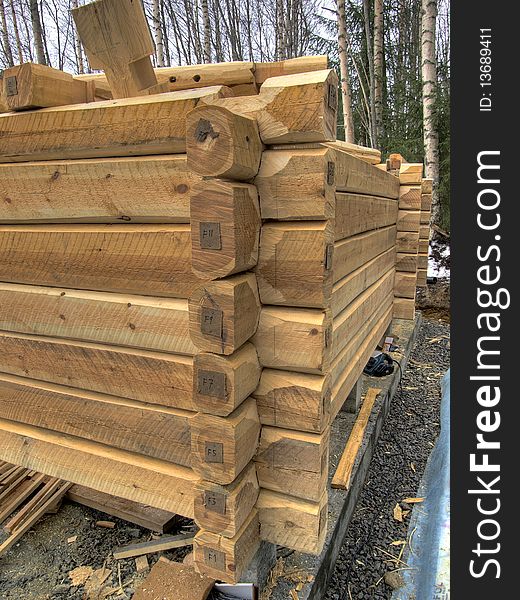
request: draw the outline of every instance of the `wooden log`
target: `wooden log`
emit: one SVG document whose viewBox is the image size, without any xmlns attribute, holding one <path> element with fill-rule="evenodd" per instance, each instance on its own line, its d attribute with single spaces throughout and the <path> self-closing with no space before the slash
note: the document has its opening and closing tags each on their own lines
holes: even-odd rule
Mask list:
<svg viewBox="0 0 520 600">
<path fill-rule="evenodd" d="M 193 551 L 195 567 L 201 573 L 223 582 L 234 584 L 240 581 L 241 576 L 247 567 L 260 546 L 260 528 L 257 509 L 251 512 L 248 519 L 234 537 L 228 538 L 202 529 L 195 535 Z"/>
<path fill-rule="evenodd" d="M 345 239 L 335 243 L 333 257 L 333 277 L 335 283 L 364 264 L 368 261 L 389 249 L 396 243 L 396 226 L 390 226 L 382 229 L 359 234 L 350 238 Z"/>
<path fill-rule="evenodd" d="M 2 139 L 1 162 L 21 162 L 41 160 L 54 160 L 79 158 L 184 153 L 186 148 L 186 115 L 197 105 L 201 98 L 216 98 L 229 93 L 226 87 L 213 87 L 141 97 L 80 104 L 0 115 L 0 135 Z"/>
<path fill-rule="evenodd" d="M 4 71 L 4 84 L 7 92 L 6 97 L 8 110 L 16 111 L 37 108 L 41 108 L 90 102 L 94 100 L 95 86 L 91 82 L 75 80 L 71 74 L 47 66 L 29 62 L 9 68 Z"/>
<path fill-rule="evenodd" d="M 328 348 L 331 358 L 335 358 L 344 347 L 348 341 L 360 329 L 362 325 L 388 298 L 392 298 L 394 289 L 394 271 L 390 270 L 377 281 L 361 294 L 336 317 L 334 319 L 331 339 L 331 343 Z"/>
<path fill-rule="evenodd" d="M 392 320 L 393 307 L 391 301 L 382 308 L 386 310 L 366 338 L 361 339 L 354 353 L 350 354 L 351 350 L 348 351 L 349 359 L 348 366 L 341 374 L 337 376 L 332 392 L 331 407 L 331 418 L 334 419 L 343 407 L 350 392 L 363 372 L 363 370 L 385 332 L 391 324 Z M 343 356 L 337 360 L 336 366 L 339 366 L 341 362 L 345 364 Z"/>
<path fill-rule="evenodd" d="M 419 239 L 418 248 L 418 252 L 421 254 L 425 254 L 429 252 L 429 239 L 427 238 L 422 238 L 424 239 Z"/>
<path fill-rule="evenodd" d="M 98 343 L 104 343 L 191 355 L 197 351 L 190 338 L 188 305 L 187 300 L 151 298 L 137 296 L 0 283 L 0 330 L 22 333 L 83 340 Z"/>
<path fill-rule="evenodd" d="M 221 417 L 199 413 L 191 420 L 192 460 L 192 468 L 203 479 L 224 485 L 232 483 L 240 474 L 249 463 L 256 451 L 260 429 L 258 414 L 255 400 L 251 398 L 244 402 L 232 413 L 227 417 Z"/>
<path fill-rule="evenodd" d="M 325 307 L 332 293 L 333 275 L 333 230 L 328 222 L 318 221 L 316 222 L 272 223 L 264 225 L 261 230 L 259 259 L 256 271 L 261 302 L 266 304 L 313 307 Z"/>
<path fill-rule="evenodd" d="M 143 503 L 191 518 L 193 514 L 194 485 L 198 478 L 190 469 L 97 443 L 58 433 L 0 419 L 0 458 L 40 472 L 107 493 Z"/>
<path fill-rule="evenodd" d="M 399 180 L 401 185 L 421 184 L 423 176 L 423 170 L 424 168 L 422 163 L 402 163 L 399 169 Z"/>
<path fill-rule="evenodd" d="M 330 423 L 332 400 L 340 396 L 344 402 L 349 391 L 362 371 L 370 355 L 391 321 L 392 311 L 392 298 L 388 298 L 350 339 L 332 363 L 326 375 L 310 375 L 294 372 L 269 369 L 264 369 L 257 389 L 254 393 L 262 425 L 268 425 L 309 432 L 322 433 Z M 350 388 L 343 390 L 350 382 Z"/>
<path fill-rule="evenodd" d="M 191 234 L 189 225 L 81 225 L 0 225 L 0 280 L 19 283 L 125 293 L 183 298 L 188 298 L 202 282 L 191 270 Z"/>
<path fill-rule="evenodd" d="M 198 354 L 194 357 L 193 382 L 193 403 L 197 410 L 204 413 L 222 416 L 228 416 L 255 390 L 259 382 L 261 370 L 255 347 L 250 343 L 246 342 L 242 347 L 228 357 L 212 353 L 204 352 Z"/>
<path fill-rule="evenodd" d="M 335 141 L 336 131 L 337 101 L 338 78 L 333 70 L 317 71 L 270 78 L 263 82 L 258 96 L 221 99 L 207 98 L 205 104 L 214 104 L 228 109 L 234 113 L 253 118 L 257 120 L 261 140 L 265 144 Z M 202 118 L 202 111 L 197 117 Z"/>
<path fill-rule="evenodd" d="M 418 256 L 418 260 L 417 265 L 418 269 L 427 269 L 428 267 L 428 254 L 419 254 Z"/>
<path fill-rule="evenodd" d="M 400 187 L 399 198 L 399 209 L 406 210 L 421 210 L 421 189 L 419 185 L 404 186 L 404 185 Z"/>
<path fill-rule="evenodd" d="M 136 223 L 190 223 L 190 195 L 193 185 L 201 179 L 187 168 L 185 154 L 175 155 L 80 160 L 48 161 L 29 163 L 0 163 L 0 222 L 11 223 L 45 222 Z"/>
<path fill-rule="evenodd" d="M 156 532 L 164 533 L 170 530 L 175 523 L 178 522 L 178 516 L 173 513 L 159 509 L 136 502 L 117 497 L 82 486 L 78 485 L 74 485 L 67 491 L 67 499 L 71 501 L 93 509 L 138 525 L 146 529 Z"/>
<path fill-rule="evenodd" d="M 192 270 L 202 279 L 213 279 L 223 277 L 251 269 L 257 264 L 259 239 L 261 224 L 258 194 L 255 186 L 238 182 L 231 182 L 216 179 L 200 183 L 194 191 L 190 201 L 192 255 Z"/>
<path fill-rule="evenodd" d="M 186 356 L 148 351 L 40 336 L 18 334 L 1 331 L 0 336 L 0 372 L 96 392 L 192 411 L 198 410 L 193 401 L 192 385 L 193 373 L 193 359 Z"/>
<path fill-rule="evenodd" d="M 201 351 L 213 352 L 227 355 L 231 354 L 236 350 L 254 334 L 257 328 L 260 311 L 260 303 L 256 278 L 253 273 L 244 273 L 220 280 L 206 283 L 194 292 L 189 301 L 189 311 L 190 333 L 194 345 Z"/>
<path fill-rule="evenodd" d="M 396 297 L 403 298 L 407 298 L 414 299 L 415 295 L 417 280 L 417 273 L 415 272 L 412 273 L 396 272 L 395 277 L 394 293 Z"/>
<path fill-rule="evenodd" d="M 300 73 L 304 73 L 323 70 L 328 68 L 328 57 L 325 55 L 316 55 L 314 56 L 303 56 L 275 62 L 258 62 L 254 64 L 254 73 L 256 84 L 261 84 L 267 79 L 273 77 L 289 75 Z"/>
<path fill-rule="evenodd" d="M 381 152 L 378 150 L 338 140 L 332 141 L 314 142 L 300 142 L 280 144 L 276 143 L 270 146 L 270 150 L 302 150 L 317 149 L 323 147 L 329 148 L 346 155 L 350 155 L 375 166 L 380 160 Z"/>
<path fill-rule="evenodd" d="M 394 318 L 398 319 L 413 320 L 415 317 L 415 299 L 401 298 L 395 298 L 394 303 L 393 310 Z"/>
<path fill-rule="evenodd" d="M 421 211 L 403 210 L 400 209 L 398 212 L 397 225 L 397 230 L 400 232 L 405 231 L 412 232 L 419 231 L 420 223 L 420 219 Z"/>
<path fill-rule="evenodd" d="M 398 207 L 397 200 L 365 195 L 345 193 L 338 192 L 336 195 L 336 201 L 334 225 L 334 235 L 336 241 L 361 233 L 394 225 L 397 221 Z"/>
<path fill-rule="evenodd" d="M 319 502 L 325 492 L 328 473 L 329 443 L 329 431 L 327 430 L 322 434 L 314 434 L 264 426 L 261 433 L 259 447 L 255 460 L 260 487 L 307 500 Z"/>
<path fill-rule="evenodd" d="M 427 287 L 427 269 L 418 269 L 417 274 L 417 287 Z"/>
<path fill-rule="evenodd" d="M 419 244 L 419 232 L 402 232 L 398 231 L 396 239 L 396 249 L 398 253 L 417 253 Z"/>
<path fill-rule="evenodd" d="M 33 380 L 2 374 L 0 378 L 0 413 L 5 419 L 79 437 L 122 449 L 140 453 L 184 466 L 190 466 L 191 459 L 190 436 L 190 424 L 194 413 L 134 401 Z"/>
<path fill-rule="evenodd" d="M 201 529 L 230 538 L 234 537 L 249 517 L 254 508 L 258 498 L 259 486 L 254 463 L 250 463 L 233 483 L 224 486 L 203 480 L 199 481 L 195 488 L 195 521 Z"/>
<path fill-rule="evenodd" d="M 394 267 L 396 260 L 395 248 L 392 246 L 335 283 L 333 287 L 331 302 L 331 309 L 334 318 L 358 296 L 365 290 L 378 280 L 377 279 Z"/>
<path fill-rule="evenodd" d="M 325 143 L 324 146 L 334 151 L 336 164 L 335 173 L 335 184 L 338 191 L 362 194 L 397 199 L 399 195 L 399 182 L 397 178 L 389 174 L 373 168 L 373 159 L 377 160 L 379 151 L 349 144 L 339 141 Z"/>
<path fill-rule="evenodd" d="M 432 194 L 433 186 L 433 179 L 429 178 L 423 178 L 421 184 L 421 194 L 425 195 L 428 194 Z"/>
<path fill-rule="evenodd" d="M 156 51 L 142 4 L 131 0 L 96 0 L 96 2 L 73 8 L 71 12 L 80 38 L 91 67 L 100 70 L 104 70 L 114 98 L 122 98 L 135 96 L 156 85 L 157 81 L 150 57 Z"/>
<path fill-rule="evenodd" d="M 429 227 L 431 216 L 431 211 L 422 210 L 421 213 L 420 220 L 420 224 L 423 225 L 428 225 L 428 229 Z M 423 229 L 421 226 L 420 231 L 420 237 L 426 237 L 422 235 Z"/>
<path fill-rule="evenodd" d="M 400 272 L 415 273 L 418 267 L 418 254 L 402 253 L 397 253 L 396 258 L 396 272 Z"/>
<path fill-rule="evenodd" d="M 262 152 L 262 143 L 260 139 L 257 121 L 249 116 L 235 113 L 224 106 L 208 106 L 200 105 L 188 114 L 186 122 L 186 144 L 189 169 L 201 176 L 215 177 L 240 180 L 248 180 L 254 177 L 258 171 Z"/>
<path fill-rule="evenodd" d="M 121 546 L 114 549 L 112 553 L 115 560 L 121 560 L 126 558 L 130 558 L 147 555 L 192 545 L 194 539 L 191 533 L 163 536 L 158 539 Z"/>
<path fill-rule="evenodd" d="M 421 197 L 421 210 L 425 210 L 427 211 L 431 210 L 432 198 L 432 194 L 422 194 Z"/>
<path fill-rule="evenodd" d="M 311 502 L 263 489 L 260 493 L 257 505 L 260 523 L 260 539 L 304 553 L 317 555 L 321 553 L 324 545 L 327 529 L 328 496 L 326 490 L 319 502 Z"/>
<path fill-rule="evenodd" d="M 278 307 L 264 307 L 261 312 L 258 328 L 252 340 L 257 350 L 260 363 L 263 367 L 293 371 L 321 374 L 327 370 L 330 362 L 328 348 L 331 342 L 332 326 L 332 318 L 329 313 L 318 309 L 313 309 Z"/>
<path fill-rule="evenodd" d="M 287 220 L 325 220 L 333 217 L 335 201 L 334 192 L 334 180 L 335 164 L 333 151 L 322 147 L 308 150 L 268 150 L 263 153 L 259 171 L 254 181 L 259 193 L 261 214 L 263 219 Z"/>
</svg>

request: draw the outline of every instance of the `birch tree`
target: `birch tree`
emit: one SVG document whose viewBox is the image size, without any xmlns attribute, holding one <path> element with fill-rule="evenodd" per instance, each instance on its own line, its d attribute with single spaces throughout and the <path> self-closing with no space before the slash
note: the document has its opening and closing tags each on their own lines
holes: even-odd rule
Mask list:
<svg viewBox="0 0 520 600">
<path fill-rule="evenodd" d="M 421 45 L 423 117 L 425 168 L 426 177 L 433 179 L 432 212 L 432 223 L 438 223 L 440 216 L 440 206 L 438 193 L 439 179 L 439 139 L 437 125 L 436 96 L 437 88 L 436 34 L 437 0 L 422 0 Z"/>
<path fill-rule="evenodd" d="M 156 62 L 158 67 L 162 67 L 165 66 L 164 48 L 163 32 L 161 20 L 161 4 L 160 0 L 153 0 L 152 23 L 152 27 L 156 48 Z"/>
<path fill-rule="evenodd" d="M 350 80 L 348 69 L 348 56 L 347 51 L 348 43 L 346 23 L 345 0 L 337 0 L 338 39 L 338 51 L 340 67 L 340 74 L 344 125 L 345 137 L 345 141 L 353 143 L 355 139 L 352 109 Z"/>
<path fill-rule="evenodd" d="M 36 54 L 37 62 L 41 64 L 47 64 L 45 53 L 40 12 L 38 4 L 38 0 L 29 0 L 30 4 L 31 21 L 32 25 L 32 30 Z"/>
<path fill-rule="evenodd" d="M 201 0 L 203 27 L 204 53 L 204 63 L 211 63 L 211 28 L 209 10 L 208 0 Z"/>
<path fill-rule="evenodd" d="M 374 53 L 373 57 L 374 79 L 374 112 L 376 139 L 375 144 L 380 143 L 383 136 L 383 86 L 384 82 L 383 73 L 383 64 L 384 60 L 383 47 L 384 32 L 383 31 L 383 0 L 374 0 Z"/>
<path fill-rule="evenodd" d="M 2 45 L 7 61 L 7 66 L 13 66 L 14 64 L 12 50 L 11 48 L 7 23 L 4 0 L 0 0 L 0 24 L 2 31 Z"/>
</svg>

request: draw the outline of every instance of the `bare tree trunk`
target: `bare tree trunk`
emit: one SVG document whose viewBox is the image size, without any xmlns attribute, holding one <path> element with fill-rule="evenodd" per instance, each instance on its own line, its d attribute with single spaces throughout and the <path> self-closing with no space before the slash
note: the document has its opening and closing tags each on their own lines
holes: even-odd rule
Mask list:
<svg viewBox="0 0 520 600">
<path fill-rule="evenodd" d="M 283 0 L 276 0 L 276 54 L 277 60 L 282 60 L 285 58 L 283 50 L 284 42 L 284 25 L 283 4 Z"/>
<path fill-rule="evenodd" d="M 17 48 L 18 58 L 19 63 L 21 64 L 24 62 L 23 51 L 18 24 L 18 19 L 16 13 L 14 4 L 14 0 L 10 0 L 10 3 L 12 18 L 13 29 Z"/>
<path fill-rule="evenodd" d="M 383 127 L 383 63 L 384 59 L 383 46 L 384 33 L 383 14 L 383 0 L 375 0 L 374 9 L 374 54 L 373 59 L 374 77 L 374 92 L 373 99 L 375 123 L 376 139 L 375 143 L 380 144 L 384 134 Z"/>
<path fill-rule="evenodd" d="M 212 63 L 211 50 L 211 33 L 210 18 L 209 13 L 208 0 L 201 0 L 202 10 L 203 27 L 204 43 L 204 63 Z"/>
<path fill-rule="evenodd" d="M 153 0 L 152 13 L 152 26 L 156 48 L 156 58 L 157 66 L 161 67 L 165 66 L 164 55 L 164 48 L 163 33 L 161 19 L 161 5 L 160 0 Z"/>
<path fill-rule="evenodd" d="M 0 0 L 0 24 L 2 28 L 2 44 L 5 54 L 7 60 L 8 66 L 13 66 L 14 64 L 13 56 L 10 44 L 9 33 L 7 27 L 7 23 L 4 4 L 4 0 Z"/>
<path fill-rule="evenodd" d="M 345 0 L 337 0 L 338 37 L 338 42 L 340 69 L 343 110 L 345 138 L 346 142 L 354 143 L 355 139 L 351 99 L 351 93 L 348 69 L 347 38 L 345 4 Z"/>
<path fill-rule="evenodd" d="M 376 124 L 375 97 L 374 57 L 372 50 L 372 38 L 370 25 L 371 19 L 371 0 L 363 0 L 364 20 L 367 54 L 369 73 L 369 87 L 370 91 L 369 98 L 369 131 L 371 146 L 375 148 L 378 147 L 377 131 Z"/>
<path fill-rule="evenodd" d="M 41 64 L 47 64 L 45 56 L 40 13 L 38 5 L 38 0 L 30 0 L 30 10 L 34 41 L 36 52 L 37 62 Z"/>
<path fill-rule="evenodd" d="M 75 49 L 76 61 L 78 73 L 83 74 L 85 70 L 84 67 L 83 54 L 81 41 L 78 33 L 75 27 L 75 24 L 73 24 L 74 38 L 74 45 Z M 78 5 L 78 0 L 72 0 L 72 7 L 77 9 Z"/>
<path fill-rule="evenodd" d="M 432 222 L 438 224 L 440 220 L 440 206 L 438 189 L 439 177 L 439 139 L 437 127 L 436 101 L 437 81 L 436 46 L 435 40 L 436 32 L 437 0 L 422 0 L 421 44 L 423 99 L 423 122 L 426 177 L 433 179 L 432 206 Z"/>
</svg>

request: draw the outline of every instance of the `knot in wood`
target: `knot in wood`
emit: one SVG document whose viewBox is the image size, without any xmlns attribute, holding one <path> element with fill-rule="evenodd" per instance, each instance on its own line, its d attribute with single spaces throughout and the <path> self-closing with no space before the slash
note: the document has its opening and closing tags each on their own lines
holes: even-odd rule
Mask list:
<svg viewBox="0 0 520 600">
<path fill-rule="evenodd" d="M 195 137 L 198 142 L 205 142 L 209 135 L 213 139 L 219 138 L 219 133 L 215 132 L 212 125 L 208 120 L 204 119 L 200 119 L 197 125 L 195 132 Z"/>
</svg>

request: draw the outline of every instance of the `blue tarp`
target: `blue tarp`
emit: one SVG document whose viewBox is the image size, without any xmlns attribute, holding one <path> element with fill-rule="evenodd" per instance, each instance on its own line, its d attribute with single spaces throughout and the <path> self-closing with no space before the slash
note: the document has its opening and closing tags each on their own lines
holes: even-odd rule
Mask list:
<svg viewBox="0 0 520 600">
<path fill-rule="evenodd" d="M 392 600 L 447 600 L 450 596 L 450 372 L 448 371 L 442 380 L 441 423 L 441 432 L 435 447 L 430 456 L 417 495 L 426 498 L 424 502 L 414 506 L 408 532 L 409 544 L 403 560 L 408 565 L 402 569 L 404 585 L 393 593 Z"/>
</svg>

